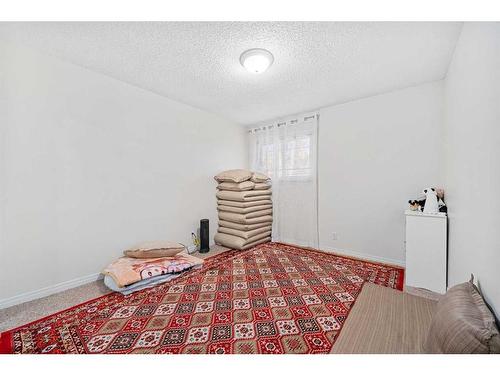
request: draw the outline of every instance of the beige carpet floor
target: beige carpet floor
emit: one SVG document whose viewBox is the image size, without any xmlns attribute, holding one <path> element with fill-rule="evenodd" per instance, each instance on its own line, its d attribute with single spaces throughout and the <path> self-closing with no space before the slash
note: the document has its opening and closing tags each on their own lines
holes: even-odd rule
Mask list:
<svg viewBox="0 0 500 375">
<path fill-rule="evenodd" d="M 102 280 L 98 280 L 87 284 L 58 293 L 42 298 L 0 310 L 0 332 L 8 330 L 44 317 L 89 300 L 102 296 L 111 292 L 104 284 Z M 209 252 L 204 254 L 196 253 L 194 255 L 200 258 L 204 258 L 222 253 L 230 249 L 216 245 L 211 248 Z"/>
</svg>

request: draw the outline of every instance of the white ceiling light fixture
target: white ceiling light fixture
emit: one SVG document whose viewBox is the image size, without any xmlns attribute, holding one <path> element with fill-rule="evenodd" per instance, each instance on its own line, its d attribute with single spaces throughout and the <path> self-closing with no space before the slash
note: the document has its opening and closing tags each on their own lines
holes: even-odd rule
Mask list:
<svg viewBox="0 0 500 375">
<path fill-rule="evenodd" d="M 253 73 L 258 74 L 265 72 L 272 64 L 274 60 L 273 54 L 267 50 L 259 48 L 253 48 L 255 49 L 250 49 L 242 53 L 240 57 L 240 62 L 242 66 L 246 68 L 249 72 Z"/>
</svg>

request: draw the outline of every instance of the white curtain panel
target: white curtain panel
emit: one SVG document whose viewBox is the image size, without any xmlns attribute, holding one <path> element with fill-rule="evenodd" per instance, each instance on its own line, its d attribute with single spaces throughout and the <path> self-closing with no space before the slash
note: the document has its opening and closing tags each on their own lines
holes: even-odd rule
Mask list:
<svg viewBox="0 0 500 375">
<path fill-rule="evenodd" d="M 248 133 L 249 141 L 250 165 L 252 170 L 261 172 L 268 175 L 272 180 L 273 220 L 273 241 L 283 242 L 307 247 L 318 248 L 317 166 L 317 145 L 318 115 L 314 113 L 291 117 L 251 129 Z"/>
</svg>

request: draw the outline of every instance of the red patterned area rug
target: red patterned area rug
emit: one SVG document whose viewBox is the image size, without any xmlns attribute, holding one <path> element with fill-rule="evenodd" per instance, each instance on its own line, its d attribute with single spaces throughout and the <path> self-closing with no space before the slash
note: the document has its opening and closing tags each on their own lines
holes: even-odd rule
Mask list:
<svg viewBox="0 0 500 375">
<path fill-rule="evenodd" d="M 202 270 L 191 271 L 171 282 L 124 297 L 117 293 L 112 293 L 71 308 L 1 334 L 0 339 L 0 352 L 9 353 L 231 353 L 239 354 L 262 353 L 329 353 L 365 281 L 402 290 L 404 269 L 276 243 L 267 243 L 245 251 L 232 250 L 207 259 Z"/>
</svg>

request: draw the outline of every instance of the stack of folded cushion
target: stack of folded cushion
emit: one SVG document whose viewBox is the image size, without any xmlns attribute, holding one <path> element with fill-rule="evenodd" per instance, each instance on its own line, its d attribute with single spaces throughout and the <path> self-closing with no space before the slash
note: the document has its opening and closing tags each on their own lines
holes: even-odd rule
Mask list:
<svg viewBox="0 0 500 375">
<path fill-rule="evenodd" d="M 192 256 L 185 252 L 185 246 L 181 244 L 167 241 L 153 241 L 144 243 L 130 249 L 123 251 L 125 256 L 118 259 L 103 270 L 105 285 L 112 290 L 119 292 L 125 295 L 170 281 L 178 277 L 185 272 L 194 268 L 202 268 L 203 260 Z"/>
<path fill-rule="evenodd" d="M 223 172 L 214 177 L 218 184 L 217 198 L 219 223 L 218 231 L 214 238 L 215 242 L 226 247 L 243 250 L 265 242 L 269 242 L 271 238 L 272 222 L 272 212 L 271 185 L 269 177 L 262 174 L 240 169 Z"/>
</svg>

